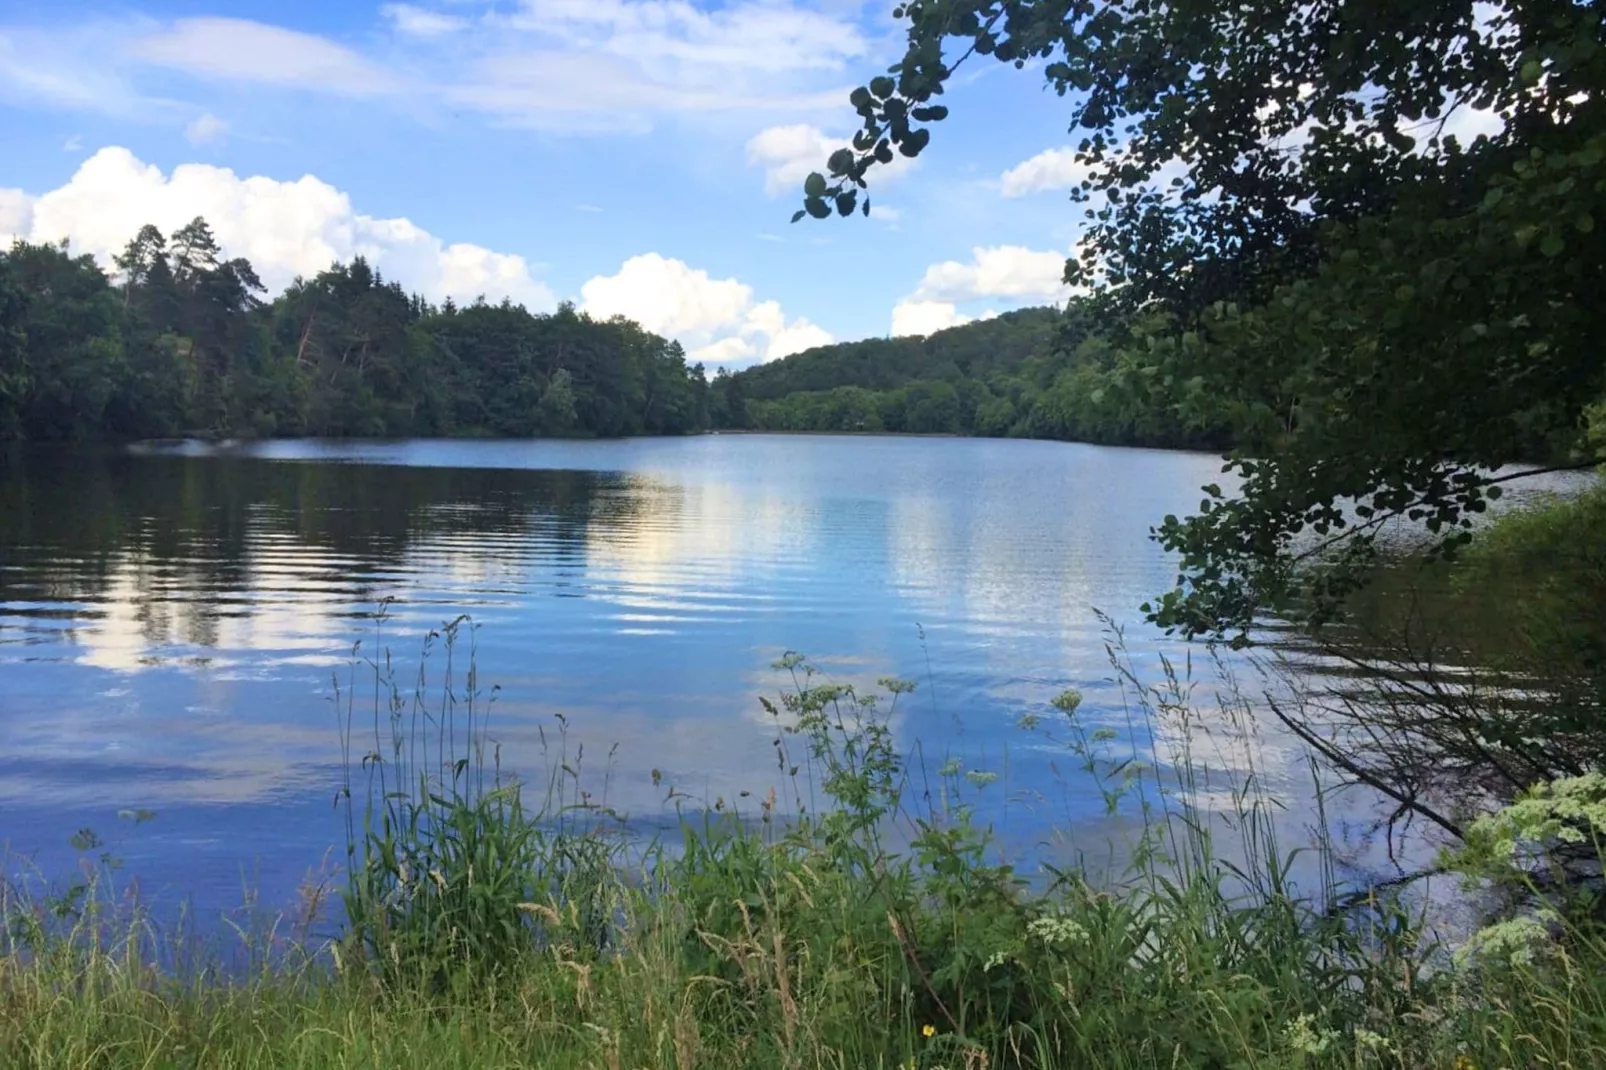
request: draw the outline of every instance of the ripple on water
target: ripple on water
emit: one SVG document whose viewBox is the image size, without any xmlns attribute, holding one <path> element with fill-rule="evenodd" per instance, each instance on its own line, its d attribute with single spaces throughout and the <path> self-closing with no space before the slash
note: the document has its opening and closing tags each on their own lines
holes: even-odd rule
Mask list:
<svg viewBox="0 0 1606 1070">
<path fill-rule="evenodd" d="M 1093 608 L 1125 618 L 1134 655 L 1146 664 L 1171 644 L 1137 624 L 1136 605 L 1170 583 L 1174 568 L 1146 536 L 1156 518 L 1193 507 L 1201 484 L 1221 478 L 1214 457 L 1030 442 L 842 437 L 714 436 L 694 439 L 580 443 L 496 442 L 323 443 L 300 441 L 59 456 L 0 467 L 28 514 L 0 516 L 0 793 L 10 826 L 41 847 L 130 806 L 159 810 L 157 822 L 120 830 L 129 852 L 170 877 L 194 866 L 233 867 L 232 894 L 243 866 L 274 887 L 290 887 L 339 834 L 326 815 L 337 778 L 334 681 L 361 689 L 373 670 L 351 660 L 391 650 L 404 696 L 411 694 L 423 634 L 462 613 L 473 614 L 480 685 L 508 768 L 534 777 L 552 760 L 558 714 L 617 804 L 650 825 L 664 816 L 654 768 L 697 797 L 765 792 L 775 779 L 774 724 L 756 700 L 785 682 L 770 664 L 790 649 L 815 655 L 831 678 L 870 687 L 887 675 L 919 681 L 894 715 L 900 741 L 1008 768 L 1009 788 L 1056 800 L 1034 816 L 1011 815 L 1025 840 L 1100 818 L 1098 793 L 1065 778 L 1064 752 L 1013 727 L 1069 686 L 1084 691 L 1089 724 L 1126 724 Z M 438 642 L 424 675 L 437 704 L 445 655 Z"/>
</svg>

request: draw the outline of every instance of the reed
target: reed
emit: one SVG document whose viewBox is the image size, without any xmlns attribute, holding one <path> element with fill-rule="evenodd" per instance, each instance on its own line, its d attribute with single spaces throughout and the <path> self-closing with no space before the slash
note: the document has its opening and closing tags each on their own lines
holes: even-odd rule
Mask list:
<svg viewBox="0 0 1606 1070">
<path fill-rule="evenodd" d="M 1127 733 L 1083 724 L 1079 696 L 1067 692 L 1030 727 L 1061 739 L 1113 807 L 1146 817 L 1128 868 L 1110 880 L 1070 866 L 1033 882 L 1003 861 L 974 803 L 992 787 L 987 772 L 947 762 L 919 792 L 910 783 L 928 771 L 902 746 L 890 720 L 912 684 L 890 679 L 868 695 L 790 656 L 778 664 L 790 685 L 773 703 L 779 791 L 743 813 L 724 806 L 683 810 L 679 837 L 643 844 L 584 785 L 583 756 L 558 724 L 546 781 L 526 784 L 502 767 L 495 742 L 494 691 L 481 692 L 469 619 L 432 632 L 407 687 L 387 653 L 356 651 L 340 692 L 347 842 L 341 935 L 319 943 L 298 923 L 281 949 L 233 972 L 173 952 L 137 905 L 121 907 L 115 871 L 90 854 L 83 879 L 53 895 L 14 881 L 4 889 L 5 944 L 0 955 L 0 1065 L 11 1067 L 886 1067 L 1580 1067 L 1606 1065 L 1606 942 L 1585 909 L 1531 903 L 1454 951 L 1437 944 L 1413 902 L 1397 893 L 1345 900 L 1328 864 L 1309 895 L 1291 877 L 1300 849 L 1279 841 L 1275 807 L 1251 761 L 1204 760 L 1190 665 L 1162 664 L 1158 684 L 1142 683 L 1114 635 L 1111 661 L 1127 699 Z M 1468 879 L 1523 879 L 1514 864 L 1558 835 L 1594 834 L 1589 784 L 1555 807 L 1532 800 L 1458 862 Z M 1218 723 L 1244 726 L 1253 707 L 1228 678 L 1212 706 Z M 1227 765 L 1235 770 L 1226 810 L 1205 807 Z"/>
</svg>

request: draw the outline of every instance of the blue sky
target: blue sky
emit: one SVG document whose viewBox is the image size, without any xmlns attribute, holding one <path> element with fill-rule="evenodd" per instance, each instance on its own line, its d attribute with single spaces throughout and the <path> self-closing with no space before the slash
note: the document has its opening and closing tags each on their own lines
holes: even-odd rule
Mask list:
<svg viewBox="0 0 1606 1070">
<path fill-rule="evenodd" d="M 540 309 L 567 298 L 598 314 L 625 313 L 674 338 L 707 363 L 740 366 L 830 340 L 927 331 L 974 315 L 1060 299 L 1059 265 L 1075 239 L 1079 211 L 1068 203 L 1067 107 L 1034 75 L 984 60 L 965 70 L 947 97 L 952 113 L 920 160 L 872 184 L 872 199 L 885 216 L 789 224 L 802 180 L 856 125 L 846 92 L 895 60 L 901 33 L 886 4 L 733 0 L 708 6 L 672 0 L 424 0 L 418 3 L 165 0 L 117 5 L 0 2 L 0 235 L 61 239 L 104 258 L 147 220 L 167 229 L 205 213 L 231 254 L 249 256 L 271 286 L 363 252 L 388 275 L 433 297 L 508 296 Z"/>
</svg>

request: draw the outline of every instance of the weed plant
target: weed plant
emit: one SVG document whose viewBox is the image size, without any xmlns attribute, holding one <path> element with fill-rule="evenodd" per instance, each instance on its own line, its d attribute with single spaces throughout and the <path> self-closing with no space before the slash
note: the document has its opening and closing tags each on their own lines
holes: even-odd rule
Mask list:
<svg viewBox="0 0 1606 1070">
<path fill-rule="evenodd" d="M 388 654 L 356 652 L 338 696 L 347 840 L 340 935 L 320 942 L 301 916 L 276 954 L 255 956 L 249 972 L 160 968 L 176 958 L 140 908 L 120 900 L 110 864 L 87 854 L 84 878 L 55 896 L 14 881 L 1 892 L 6 929 L 0 955 L 0 1067 L 171 1067 L 912 1068 L 1589 1067 L 1606 1065 L 1606 952 L 1597 903 L 1553 895 L 1537 880 L 1548 844 L 1597 838 L 1606 826 L 1606 783 L 1570 782 L 1481 827 L 1473 848 L 1446 859 L 1466 879 L 1522 889 L 1508 914 L 1455 950 L 1438 945 L 1413 902 L 1398 894 L 1341 895 L 1327 843 L 1295 848 L 1278 840 L 1276 807 L 1252 761 L 1204 761 L 1190 665 L 1161 664 L 1158 684 L 1142 683 L 1115 634 L 1110 657 L 1127 702 L 1127 735 L 1084 723 L 1077 694 L 1065 693 L 1030 726 L 1064 742 L 1112 808 L 1145 818 L 1129 867 L 1112 882 L 1069 865 L 1033 882 L 1001 860 L 975 806 L 991 775 L 951 761 L 933 771 L 941 790 L 912 790 L 915 763 L 890 726 L 909 682 L 884 679 L 875 695 L 833 680 L 796 655 L 778 663 L 791 686 L 765 708 L 775 723 L 776 787 L 748 813 L 678 801 L 680 836 L 641 845 L 605 801 L 585 791 L 584 756 L 557 723 L 546 781 L 526 784 L 502 766 L 496 742 L 494 690 L 482 691 L 473 654 L 474 623 L 462 617 L 430 635 L 409 688 Z M 1253 705 L 1229 682 L 1215 708 L 1241 728 Z M 1303 850 L 1316 855 L 1317 888 L 1303 893 L 1291 876 Z M 1231 791 L 1215 790 L 1224 766 L 1235 770 Z M 1141 752 L 1115 749 L 1136 736 Z"/>
</svg>

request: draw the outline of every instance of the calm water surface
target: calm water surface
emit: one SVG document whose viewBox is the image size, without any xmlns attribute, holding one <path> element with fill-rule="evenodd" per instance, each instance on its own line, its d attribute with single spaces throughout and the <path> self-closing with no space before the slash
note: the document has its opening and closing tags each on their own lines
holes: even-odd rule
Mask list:
<svg viewBox="0 0 1606 1070">
<path fill-rule="evenodd" d="M 1024 841 L 1099 821 L 1100 802 L 1064 755 L 1014 727 L 1069 686 L 1084 691 L 1089 720 L 1124 724 L 1094 607 L 1121 618 L 1140 661 L 1172 645 L 1141 625 L 1136 606 L 1171 583 L 1174 570 L 1146 533 L 1167 512 L 1190 512 L 1221 466 L 1213 456 L 1021 441 L 745 435 L 587 443 L 529 442 L 273 443 L 13 454 L 0 470 L 0 840 L 44 865 L 62 861 L 73 830 L 94 827 L 145 882 L 209 905 L 238 902 L 242 885 L 281 900 L 342 836 L 330 799 L 340 780 L 332 674 L 345 675 L 356 639 L 414 665 L 423 633 L 460 613 L 473 614 L 482 682 L 500 686 L 492 717 L 507 765 L 532 776 L 546 768 L 540 732 L 568 719 L 570 748 L 583 744 L 592 785 L 645 826 L 661 819 L 669 785 L 701 799 L 763 793 L 776 781 L 772 724 L 756 700 L 783 685 L 771 663 L 789 649 L 808 653 L 840 679 L 867 683 L 891 674 L 918 680 L 896 723 L 900 741 L 1004 772 L 988 798 Z M 138 807 L 159 815 L 136 828 L 117 814 Z M 372 613 L 383 599 L 394 599 L 378 639 Z"/>
</svg>

